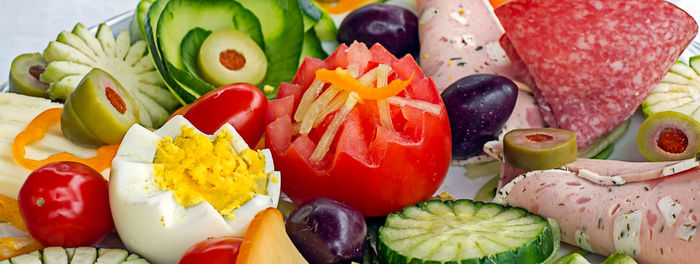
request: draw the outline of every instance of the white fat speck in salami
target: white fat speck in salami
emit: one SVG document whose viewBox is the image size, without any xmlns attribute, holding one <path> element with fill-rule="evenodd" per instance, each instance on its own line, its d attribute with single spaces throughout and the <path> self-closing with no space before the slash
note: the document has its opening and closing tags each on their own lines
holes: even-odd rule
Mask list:
<svg viewBox="0 0 700 264">
<path fill-rule="evenodd" d="M 659 200 L 657 204 L 660 211 L 663 217 L 665 226 L 667 228 L 671 228 L 676 221 L 683 207 L 679 203 L 675 201 L 669 196 L 664 196 Z"/>
<path fill-rule="evenodd" d="M 630 117 L 653 88 L 661 79 L 697 33 L 698 27 L 694 19 L 674 5 L 664 0 L 615 0 L 601 1 L 579 0 L 512 0 L 495 11 L 518 58 L 511 58 L 515 65 L 524 65 L 531 75 L 531 86 L 549 126 L 570 130 L 576 133 L 579 150 L 609 132 Z M 510 48 L 504 47 L 511 57 Z"/>
<path fill-rule="evenodd" d="M 640 252 L 640 237 L 642 214 L 638 211 L 634 211 L 629 213 L 621 215 L 615 218 L 613 226 L 614 242 L 615 249 L 619 252 L 625 253 L 631 256 L 636 257 Z"/>
<path fill-rule="evenodd" d="M 593 252 L 592 247 L 590 243 L 588 235 L 584 232 L 579 230 L 577 230 L 575 236 L 576 241 L 576 245 L 581 248 L 590 252 Z"/>
</svg>

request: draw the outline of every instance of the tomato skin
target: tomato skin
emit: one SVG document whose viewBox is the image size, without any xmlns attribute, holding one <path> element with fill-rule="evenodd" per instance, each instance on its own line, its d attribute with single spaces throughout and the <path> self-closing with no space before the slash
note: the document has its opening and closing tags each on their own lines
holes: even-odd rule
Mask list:
<svg viewBox="0 0 700 264">
<path fill-rule="evenodd" d="M 80 246 L 91 246 L 101 241 L 113 230 L 114 226 L 108 199 L 108 184 L 101 174 L 86 165 L 75 162 L 54 162 L 41 167 L 31 173 L 19 191 L 18 198 L 21 213 L 28 231 L 40 243 L 47 246 L 75 247 Z"/>
<path fill-rule="evenodd" d="M 378 45 L 373 46 L 368 52 L 364 51 L 358 53 L 350 52 L 353 48 L 342 45 L 323 64 L 313 61 L 303 63 L 292 83 L 304 86 L 319 67 L 332 68 L 339 66 L 347 67 L 349 61 L 369 60 L 368 65 L 379 63 L 390 64 L 400 79 L 405 80 L 413 76 L 414 80 L 405 91 L 412 98 L 440 105 L 442 109 L 440 115 L 433 115 L 411 107 L 402 107 L 394 118 L 394 124 L 400 124 L 400 132 L 391 132 L 375 124 L 367 114 L 373 112 L 368 103 L 358 105 L 345 120 L 334 140 L 335 149 L 319 164 L 314 164 L 308 160 L 316 145 L 316 129 L 323 129 L 323 125 L 316 128 L 308 135 L 292 136 L 293 111 L 284 111 L 279 108 L 299 105 L 288 96 L 271 101 L 265 140 L 273 155 L 276 167 L 284 176 L 282 189 L 297 205 L 320 195 L 345 201 L 355 206 L 366 216 L 378 216 L 398 211 L 406 206 L 428 199 L 440 186 L 447 172 L 451 158 L 451 135 L 449 122 L 444 105 L 433 82 L 425 76 L 410 55 L 399 60 Z M 280 93 L 287 94 L 281 87 Z"/>
<path fill-rule="evenodd" d="M 183 116 L 191 122 L 196 127 L 205 134 L 213 134 L 223 125 L 227 123 L 231 124 L 246 142 L 251 147 L 255 146 L 262 136 L 265 126 L 265 117 L 267 109 L 267 100 L 264 94 L 256 87 L 250 84 L 244 83 L 234 83 L 216 89 L 204 95 L 191 104 L 184 112 Z"/>
<path fill-rule="evenodd" d="M 239 253 L 240 247 L 243 241 L 241 238 L 233 237 L 221 237 L 217 238 L 210 238 L 199 242 L 190 247 L 184 254 L 182 258 L 180 259 L 179 264 L 198 264 L 202 263 L 223 264 L 228 263 L 232 264 L 236 262 L 236 259 Z"/>
</svg>

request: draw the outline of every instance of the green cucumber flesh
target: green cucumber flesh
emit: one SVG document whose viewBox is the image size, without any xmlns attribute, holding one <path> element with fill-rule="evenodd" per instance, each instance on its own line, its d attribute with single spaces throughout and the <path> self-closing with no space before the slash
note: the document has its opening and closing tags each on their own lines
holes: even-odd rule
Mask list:
<svg viewBox="0 0 700 264">
<path fill-rule="evenodd" d="M 630 256 L 624 253 L 615 253 L 611 255 L 604 261 L 600 263 L 602 264 L 637 264 L 637 262 Z"/>
<path fill-rule="evenodd" d="M 301 64 L 306 57 L 311 57 L 321 59 L 325 59 L 328 55 L 323 49 L 321 43 L 316 34 L 314 30 L 308 30 L 304 35 L 304 40 L 301 55 L 299 59 L 299 64 Z"/>
<path fill-rule="evenodd" d="M 687 114 L 700 122 L 700 56 L 690 57 L 689 66 L 682 62 L 677 62 L 673 64 L 669 71 L 660 82 L 643 102 L 641 107 L 642 111 L 645 116 L 650 116 L 656 113 L 666 111 L 674 111 Z"/>
<path fill-rule="evenodd" d="M 189 0 L 170 0 L 165 6 L 158 20 L 156 31 L 156 39 L 165 71 L 176 81 L 178 93 L 187 93 L 192 97 L 196 98 L 215 88 L 190 72 L 185 71 L 181 54 L 181 43 L 190 30 L 198 27 L 205 30 L 214 31 L 231 28 L 246 34 L 262 48 L 264 44 L 260 24 L 255 15 L 236 1 L 217 0 L 204 2 Z"/>
<path fill-rule="evenodd" d="M 700 55 L 698 55 L 691 57 L 689 60 L 689 64 L 692 69 L 699 75 L 700 75 Z"/>
<path fill-rule="evenodd" d="M 117 249 L 86 247 L 71 248 L 55 247 L 47 247 L 40 251 L 36 251 L 26 254 L 14 257 L 8 260 L 0 261 L 0 264 L 42 264 L 40 263 L 49 264 L 94 264 L 148 264 L 149 262 L 136 254 L 131 254 L 127 251 L 122 249 Z"/>
<path fill-rule="evenodd" d="M 522 209 L 504 206 L 498 204 L 477 202 L 466 200 L 446 201 L 431 200 L 404 208 L 401 212 L 389 215 L 384 226 L 380 228 L 378 247 L 380 259 L 386 264 L 414 263 L 541 263 L 556 255 L 555 238 L 556 232 L 550 222 L 540 216 L 532 214 Z"/>
<path fill-rule="evenodd" d="M 201 79 L 202 78 L 197 67 L 197 60 L 198 54 L 202 44 L 205 40 L 213 31 L 206 30 L 198 27 L 189 31 L 185 36 L 181 44 L 181 57 L 183 61 L 184 69 L 195 76 Z"/>
<path fill-rule="evenodd" d="M 264 80 L 259 86 L 264 92 L 268 99 L 275 99 L 278 88 L 281 82 L 287 82 L 291 81 L 297 70 L 302 48 L 302 44 L 304 40 L 304 28 L 302 11 L 298 0 L 238 0 L 243 6 L 251 11 L 260 19 L 265 46 L 264 51 L 268 60 L 268 68 Z M 266 91 L 263 88 L 267 85 L 275 88 L 271 91 Z"/>
<path fill-rule="evenodd" d="M 148 13 L 150 7 L 154 2 L 156 0 L 141 0 L 138 4 L 136 10 L 134 18 L 138 27 L 138 29 L 141 35 L 142 39 L 147 39 L 147 37 L 145 29 L 146 17 Z"/>
<path fill-rule="evenodd" d="M 146 33 L 147 41 L 153 63 L 156 65 L 156 68 L 163 78 L 169 90 L 179 102 L 183 105 L 190 103 L 197 99 L 199 97 L 190 93 L 189 93 L 181 87 L 179 83 L 174 80 L 169 73 L 160 53 L 160 48 L 156 37 L 158 21 L 162 12 L 169 1 L 170 0 L 156 0 L 151 6 L 146 17 L 144 29 Z"/>
<path fill-rule="evenodd" d="M 563 256 L 555 261 L 553 264 L 590 264 L 590 262 L 585 259 L 582 255 L 576 252 L 574 252 Z"/>
</svg>

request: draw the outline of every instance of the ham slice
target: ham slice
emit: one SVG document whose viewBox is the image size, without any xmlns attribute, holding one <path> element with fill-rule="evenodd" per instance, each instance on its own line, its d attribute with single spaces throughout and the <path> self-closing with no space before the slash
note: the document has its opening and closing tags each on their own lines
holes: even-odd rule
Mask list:
<svg viewBox="0 0 700 264">
<path fill-rule="evenodd" d="M 426 74 L 431 77 L 440 91 L 444 90 L 452 83 L 465 76 L 480 73 L 498 74 L 514 80 L 519 80 L 518 75 L 522 73 L 521 69 L 514 67 L 499 43 L 499 39 L 503 35 L 504 31 L 497 19 L 488 0 L 457 0 L 453 1 L 437 0 L 418 0 L 420 54 L 420 64 Z"/>
<path fill-rule="evenodd" d="M 615 185 L 603 185 L 593 178 L 582 177 L 579 173 L 561 169 L 529 172 L 519 176 L 499 190 L 496 200 L 507 205 L 519 207 L 558 221 L 562 232 L 562 241 L 602 255 L 609 255 L 615 252 L 623 252 L 632 256 L 640 263 L 697 263 L 697 252 L 700 252 L 700 239 L 695 238 L 700 210 L 700 169 L 695 167 L 679 173 L 654 179 L 646 179 L 638 177 L 639 181 Z M 633 166 L 615 167 L 614 162 L 586 160 L 576 164 L 578 170 L 584 169 L 621 175 L 654 174 L 644 169 L 655 171 L 668 164 L 646 163 L 636 163 L 637 167 Z M 596 175 L 603 178 L 612 178 L 606 175 Z"/>
<path fill-rule="evenodd" d="M 532 78 L 522 78 L 525 83 L 529 81 L 545 119 L 550 126 L 570 130 L 576 133 L 579 150 L 612 130 L 633 114 L 636 109 L 659 81 L 697 33 L 698 27 L 692 17 L 672 4 L 662 0 L 512 0 L 498 7 L 495 12 L 505 30 L 507 38 L 499 41 L 516 65 L 525 65 Z"/>
</svg>

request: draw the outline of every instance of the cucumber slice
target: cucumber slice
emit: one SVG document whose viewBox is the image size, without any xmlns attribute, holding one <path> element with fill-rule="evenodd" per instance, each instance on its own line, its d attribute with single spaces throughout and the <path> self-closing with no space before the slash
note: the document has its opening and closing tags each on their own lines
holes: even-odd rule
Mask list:
<svg viewBox="0 0 700 264">
<path fill-rule="evenodd" d="M 35 255 L 29 254 L 24 254 L 26 255 L 21 255 L 10 259 L 10 263 L 15 264 L 41 264 L 42 262 L 40 258 Z"/>
<path fill-rule="evenodd" d="M 541 263 L 556 255 L 558 240 L 558 227 L 554 227 L 550 222 L 540 216 L 532 214 L 522 209 L 504 206 L 498 204 L 477 202 L 466 200 L 446 201 L 430 200 L 404 208 L 401 212 L 389 215 L 384 226 L 380 228 L 378 247 L 380 260 L 385 264 L 423 263 Z"/>
<path fill-rule="evenodd" d="M 605 261 L 601 262 L 601 264 L 637 264 L 637 262 L 630 256 L 624 253 L 618 253 L 620 252 L 616 253 L 615 253 L 608 257 Z"/>
<path fill-rule="evenodd" d="M 674 63 L 668 72 L 646 99 L 642 102 L 642 110 L 645 116 L 650 116 L 659 112 L 668 111 L 673 111 L 683 113 L 694 118 L 695 120 L 700 121 L 700 55 L 689 58 L 689 65 L 679 62 Z"/>
<path fill-rule="evenodd" d="M 35 251 L 27 254 L 21 255 L 5 261 L 0 261 L 0 264 L 13 264 L 18 263 L 39 264 L 43 263 L 48 264 L 94 264 L 149 264 L 149 262 L 136 254 L 131 254 L 127 251 L 122 249 L 116 249 L 85 247 L 74 248 L 52 247 L 48 247 L 40 251 Z"/>
<path fill-rule="evenodd" d="M 582 255 L 576 252 L 574 252 L 561 257 L 561 258 L 557 259 L 553 264 L 590 264 Z"/>
<path fill-rule="evenodd" d="M 49 264 L 68 264 L 68 255 L 64 249 L 60 247 L 48 247 L 43 250 L 43 259 L 44 263 Z"/>
<path fill-rule="evenodd" d="M 80 247 L 76 249 L 72 259 L 70 263 L 73 264 L 92 264 L 96 262 L 97 256 L 97 251 L 95 248 L 89 247 Z"/>
</svg>

